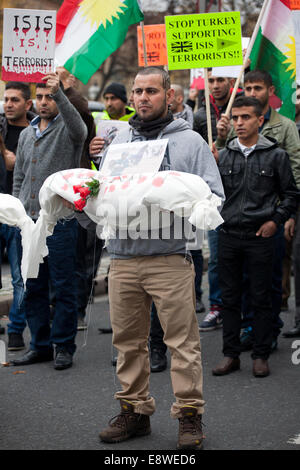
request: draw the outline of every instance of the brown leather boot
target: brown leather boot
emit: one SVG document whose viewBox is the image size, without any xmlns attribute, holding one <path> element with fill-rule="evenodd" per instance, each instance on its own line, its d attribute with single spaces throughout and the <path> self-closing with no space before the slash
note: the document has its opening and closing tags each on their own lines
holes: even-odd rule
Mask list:
<svg viewBox="0 0 300 470">
<path fill-rule="evenodd" d="M 216 376 L 220 376 L 225 375 L 240 369 L 240 359 L 238 358 L 224 357 L 222 361 L 220 363 L 216 368 L 212 370 L 212 374 Z"/>
<path fill-rule="evenodd" d="M 203 438 L 204 438 L 202 430 L 202 415 L 197 414 L 197 409 L 193 407 L 182 407 L 181 410 L 182 417 L 179 420 L 179 433 L 178 438 L 177 449 L 191 449 L 200 450 L 203 446 Z"/>
<path fill-rule="evenodd" d="M 120 400 L 121 409 L 121 413 L 115 417 L 111 419 L 107 428 L 100 432 L 99 436 L 101 441 L 111 443 L 116 443 L 124 441 L 132 437 L 139 436 L 143 436 L 147 435 L 151 433 L 150 420 L 149 416 L 136 413 L 133 412 L 134 408 L 132 404 L 124 400 Z"/>
<path fill-rule="evenodd" d="M 269 375 L 270 373 L 268 362 L 267 360 L 260 358 L 258 358 L 253 360 L 253 375 L 256 377 L 265 377 Z"/>
</svg>

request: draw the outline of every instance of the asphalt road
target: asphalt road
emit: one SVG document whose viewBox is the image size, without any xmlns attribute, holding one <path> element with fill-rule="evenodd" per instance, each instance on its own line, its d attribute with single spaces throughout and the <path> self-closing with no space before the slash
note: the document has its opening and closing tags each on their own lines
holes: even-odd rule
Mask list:
<svg viewBox="0 0 300 470">
<path fill-rule="evenodd" d="M 113 399 L 113 395 L 120 388 L 111 360 L 115 353 L 111 344 L 111 335 L 99 334 L 98 328 L 109 326 L 107 297 L 98 297 L 90 307 L 88 317 L 89 326 L 87 332 L 77 332 L 77 350 L 72 368 L 64 371 L 55 371 L 51 362 L 21 367 L 0 367 L 0 450 L 101 450 L 103 457 L 122 451 L 120 455 L 136 450 L 154 452 L 165 451 L 172 452 L 176 447 L 178 423 L 170 418 L 169 412 L 172 401 L 172 393 L 169 370 L 151 375 L 151 394 L 156 398 L 157 410 L 151 419 L 152 435 L 112 445 L 101 443 L 98 438 L 98 433 L 119 410 L 118 402 Z M 300 450 L 300 365 L 292 364 L 292 340 L 279 337 L 279 348 L 270 358 L 271 375 L 266 378 L 254 378 L 251 373 L 252 361 L 249 352 L 241 354 L 242 370 L 224 377 L 212 377 L 211 370 L 221 358 L 222 336 L 221 329 L 201 334 L 203 360 L 204 392 L 206 403 L 204 418 L 205 450 Z M 282 314 L 286 329 L 293 325 L 293 308 L 291 312 Z M 8 353 L 8 360 L 20 356 L 22 352 Z M 204 300 L 207 299 L 207 280 L 204 276 Z M 27 329 L 24 336 L 28 347 L 30 337 Z M 0 339 L 7 341 L 7 335 L 1 335 Z M 200 322 L 203 317 L 202 313 L 198 317 Z"/>
</svg>

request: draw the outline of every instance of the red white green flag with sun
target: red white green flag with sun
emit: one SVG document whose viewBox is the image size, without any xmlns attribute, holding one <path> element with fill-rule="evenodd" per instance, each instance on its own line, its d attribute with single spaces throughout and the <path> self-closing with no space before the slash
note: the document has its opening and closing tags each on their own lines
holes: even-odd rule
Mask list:
<svg viewBox="0 0 300 470">
<path fill-rule="evenodd" d="M 121 46 L 125 39 L 129 26 L 139 22 L 144 19 L 138 0 L 65 0 L 62 5 L 57 14 L 56 34 L 56 43 L 55 60 L 56 66 L 63 66 L 81 81 L 86 84 L 91 76 L 96 72 L 105 59 Z"/>
<path fill-rule="evenodd" d="M 265 11 L 250 55 L 251 63 L 250 70 L 259 69 L 268 71 L 272 77 L 275 93 L 283 102 L 280 113 L 294 120 L 295 116 L 295 103 L 293 99 L 296 87 L 296 51 L 294 29 L 292 15 L 292 11 L 290 7 L 290 0 L 268 0 L 268 4 Z"/>
</svg>

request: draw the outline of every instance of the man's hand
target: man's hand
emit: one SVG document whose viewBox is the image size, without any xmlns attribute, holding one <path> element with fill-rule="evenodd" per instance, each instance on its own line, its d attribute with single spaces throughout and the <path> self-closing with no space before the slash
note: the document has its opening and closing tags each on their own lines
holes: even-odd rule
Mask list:
<svg viewBox="0 0 300 470">
<path fill-rule="evenodd" d="M 220 119 L 217 123 L 216 129 L 217 128 L 218 137 L 223 140 L 226 140 L 231 127 L 229 117 L 224 114 L 222 114 Z"/>
<path fill-rule="evenodd" d="M 287 220 L 284 226 L 284 236 L 287 241 L 291 241 L 294 236 L 295 230 L 295 220 L 292 218 L 291 218 Z"/>
<path fill-rule="evenodd" d="M 249 66 L 250 68 L 251 62 L 250 58 L 248 58 L 245 65 L 244 70 L 246 70 Z M 243 60 L 244 60 L 247 52 L 247 48 L 244 48 L 242 51 L 243 56 Z"/>
<path fill-rule="evenodd" d="M 219 160 L 219 153 L 216 147 L 215 143 L 213 143 L 211 149 L 211 150 L 213 154 L 217 164 L 218 164 Z"/>
<path fill-rule="evenodd" d="M 69 209 L 75 210 L 75 208 L 74 204 L 73 204 L 67 200 L 61 197 L 64 207 L 67 207 Z"/>
<path fill-rule="evenodd" d="M 104 146 L 105 142 L 105 141 L 103 138 L 99 137 L 94 137 L 91 141 L 89 145 L 89 151 L 90 155 L 95 155 L 100 153 Z"/>
<path fill-rule="evenodd" d="M 15 165 L 16 157 L 15 153 L 6 149 L 4 155 L 5 164 L 6 168 L 8 171 L 12 171 L 13 170 Z"/>
<path fill-rule="evenodd" d="M 56 73 L 50 73 L 41 79 L 44 81 L 47 81 L 46 86 L 50 88 L 51 90 L 51 94 L 56 94 L 59 88 L 60 84 L 59 75 Z"/>
<path fill-rule="evenodd" d="M 267 221 L 269 222 L 265 222 L 259 229 L 256 234 L 256 236 L 260 236 L 264 238 L 268 238 L 272 236 L 276 233 L 277 229 L 277 227 L 276 223 L 272 221 Z"/>
<path fill-rule="evenodd" d="M 65 90 L 66 90 L 71 87 L 74 87 L 76 81 L 74 75 L 70 74 L 64 67 L 61 66 L 56 68 L 56 73 L 57 71 L 60 80 L 63 84 Z"/>
</svg>

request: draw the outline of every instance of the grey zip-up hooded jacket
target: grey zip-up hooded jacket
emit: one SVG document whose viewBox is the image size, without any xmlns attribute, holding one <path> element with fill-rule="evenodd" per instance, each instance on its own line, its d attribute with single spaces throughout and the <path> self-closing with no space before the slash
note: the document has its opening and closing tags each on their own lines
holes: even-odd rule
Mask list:
<svg viewBox="0 0 300 470">
<path fill-rule="evenodd" d="M 300 192 L 297 188 L 292 172 L 288 154 L 280 148 L 277 142 L 260 134 L 256 146 L 246 158 L 241 150 L 235 137 L 229 141 L 225 149 L 221 150 L 219 154 L 219 167 L 224 187 L 226 199 L 221 214 L 224 220 L 222 229 L 241 238 L 254 237 L 259 227 L 267 221 L 274 221 L 278 226 L 284 223 L 296 209 Z"/>
<path fill-rule="evenodd" d="M 219 172 L 214 158 L 207 144 L 201 136 L 192 130 L 187 123 L 182 118 L 173 121 L 164 128 L 158 138 L 169 139 L 168 146 L 170 169 L 183 172 L 191 173 L 202 177 L 209 186 L 212 192 L 224 200 L 224 192 Z M 180 239 L 134 239 L 111 239 L 107 248 L 112 258 L 127 258 L 139 256 L 178 254 L 186 254 L 186 241 L 184 238 Z M 132 141 L 141 141 L 146 139 L 135 130 L 131 128 L 120 132 L 113 141 L 113 144 L 124 143 Z"/>
</svg>

